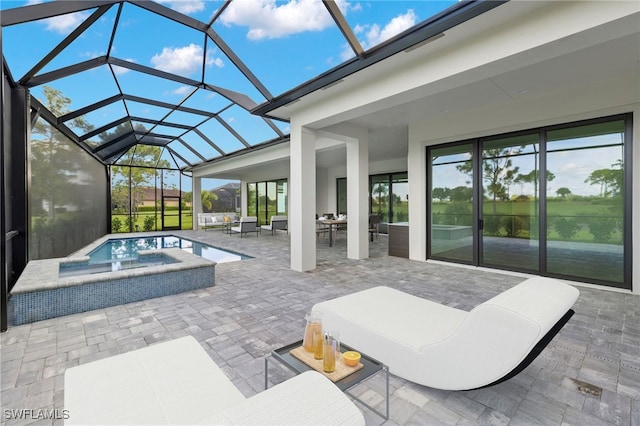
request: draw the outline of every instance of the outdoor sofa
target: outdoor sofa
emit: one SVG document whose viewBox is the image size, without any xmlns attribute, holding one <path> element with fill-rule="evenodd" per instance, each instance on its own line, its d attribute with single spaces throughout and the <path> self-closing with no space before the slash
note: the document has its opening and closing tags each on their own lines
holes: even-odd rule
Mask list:
<svg viewBox="0 0 640 426">
<path fill-rule="evenodd" d="M 236 213 L 227 212 L 225 213 L 198 213 L 197 216 L 198 229 L 205 230 L 209 228 L 220 228 L 224 229 L 226 222 L 225 221 L 225 217 L 232 222 L 237 221 L 237 217 Z"/>
<path fill-rule="evenodd" d="M 440 304 L 387 287 L 377 287 L 316 304 L 312 309 L 313 313 L 320 314 L 324 328 L 338 331 L 343 342 L 388 365 L 391 373 L 418 384 L 444 390 L 468 390 L 493 385 L 512 377 L 530 364 L 574 313 L 572 307 L 579 295 L 578 290 L 560 281 L 542 277 L 534 277 L 526 280 L 474 308 L 469 312 Z"/>
<path fill-rule="evenodd" d="M 348 397 L 326 377 L 315 371 L 303 373 L 249 398 L 244 397 L 196 340 L 191 335 L 67 369 L 64 378 L 64 408 L 69 417 L 64 422 L 68 425 L 122 424 L 137 425 L 205 424 L 214 425 L 313 425 L 320 424 L 343 425 L 365 425 L 364 416 Z"/>
</svg>

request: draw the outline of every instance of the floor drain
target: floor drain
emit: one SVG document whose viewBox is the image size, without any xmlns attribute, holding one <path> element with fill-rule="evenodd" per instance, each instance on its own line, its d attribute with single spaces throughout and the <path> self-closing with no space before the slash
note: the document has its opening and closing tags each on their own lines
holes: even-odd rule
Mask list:
<svg viewBox="0 0 640 426">
<path fill-rule="evenodd" d="M 600 397 L 602 393 L 602 388 L 589 383 L 585 382 L 575 379 L 571 379 L 574 383 L 579 391 L 584 394 L 589 396 Z"/>
</svg>

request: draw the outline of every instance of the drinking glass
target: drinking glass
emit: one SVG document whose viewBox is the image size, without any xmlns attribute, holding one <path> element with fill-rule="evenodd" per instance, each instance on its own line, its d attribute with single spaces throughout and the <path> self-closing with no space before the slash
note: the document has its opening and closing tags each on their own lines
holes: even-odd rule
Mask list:
<svg viewBox="0 0 640 426">
<path fill-rule="evenodd" d="M 327 373 L 331 373 L 335 371 L 336 367 L 336 341 L 333 336 L 329 333 L 324 333 L 323 340 L 323 348 L 324 346 L 323 355 L 323 371 Z"/>
</svg>

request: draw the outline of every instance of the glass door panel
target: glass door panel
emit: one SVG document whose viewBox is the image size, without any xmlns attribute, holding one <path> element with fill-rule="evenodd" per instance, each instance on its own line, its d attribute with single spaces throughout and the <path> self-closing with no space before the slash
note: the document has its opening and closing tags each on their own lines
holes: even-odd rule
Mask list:
<svg viewBox="0 0 640 426">
<path fill-rule="evenodd" d="M 182 209 L 180 185 L 180 176 L 177 171 L 164 169 L 161 173 L 162 190 L 161 195 L 161 221 L 163 230 L 178 230 L 182 228 Z"/>
<path fill-rule="evenodd" d="M 473 146 L 469 144 L 439 148 L 430 150 L 431 174 L 429 181 L 429 188 L 431 212 L 431 218 L 429 236 L 429 255 L 434 258 L 469 263 L 474 262 L 473 235 Z"/>
<path fill-rule="evenodd" d="M 247 216 L 257 216 L 257 183 L 247 183 Z"/>
<path fill-rule="evenodd" d="M 386 224 L 389 220 L 389 175 L 371 176 L 371 213 L 380 215 L 381 222 Z"/>
<path fill-rule="evenodd" d="M 287 215 L 287 210 L 288 212 L 287 205 L 288 189 L 288 184 L 286 180 L 278 180 L 277 183 L 277 215 Z"/>
<path fill-rule="evenodd" d="M 272 216 L 277 215 L 277 183 L 274 181 L 270 181 L 266 183 L 267 187 L 267 208 L 263 218 L 259 218 L 259 225 L 265 224 L 269 224 Z"/>
<path fill-rule="evenodd" d="M 407 173 L 401 173 L 392 175 L 392 215 L 391 222 L 408 222 L 408 204 L 409 200 L 408 189 L 408 177 Z"/>
<path fill-rule="evenodd" d="M 549 273 L 567 276 L 581 277 L 624 283 L 624 240 L 623 235 L 624 223 L 624 161 L 624 120 L 550 131 L 548 135 L 547 154 L 548 174 L 555 176 L 547 185 L 547 269 Z"/>
<path fill-rule="evenodd" d="M 538 206 L 539 174 L 539 134 L 530 134 L 482 141 L 482 154 L 481 174 L 482 178 L 481 220 L 482 225 L 481 242 L 481 265 L 535 272 L 539 271 Z"/>
<path fill-rule="evenodd" d="M 346 178 L 337 178 L 337 214 L 343 214 L 348 215 L 347 204 L 347 183 Z"/>
</svg>

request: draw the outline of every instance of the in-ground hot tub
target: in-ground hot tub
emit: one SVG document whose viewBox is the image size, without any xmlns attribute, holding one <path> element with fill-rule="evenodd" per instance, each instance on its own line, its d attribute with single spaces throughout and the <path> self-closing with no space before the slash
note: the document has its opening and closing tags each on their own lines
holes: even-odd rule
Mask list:
<svg viewBox="0 0 640 426">
<path fill-rule="evenodd" d="M 471 226 L 455 225 L 449 225 L 433 224 L 432 227 L 432 235 L 434 239 L 443 240 L 452 240 L 464 238 L 472 236 L 473 230 Z"/>
<path fill-rule="evenodd" d="M 120 259 L 114 264 L 91 265 L 87 256 L 30 261 L 11 292 L 10 307 L 12 311 L 13 326 L 98 309 L 214 286 L 215 282 L 215 262 L 176 248 L 157 251 L 138 251 L 138 259 L 128 265 L 123 265 Z"/>
</svg>

